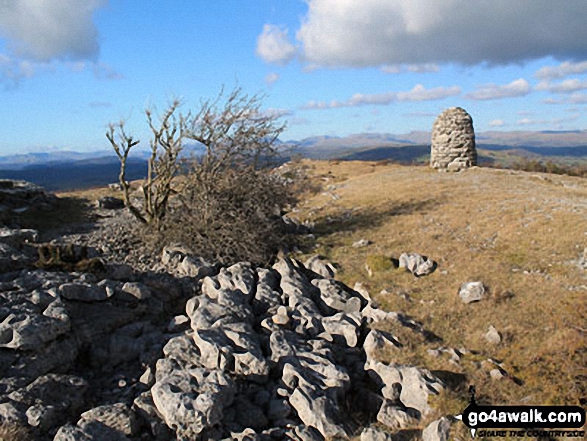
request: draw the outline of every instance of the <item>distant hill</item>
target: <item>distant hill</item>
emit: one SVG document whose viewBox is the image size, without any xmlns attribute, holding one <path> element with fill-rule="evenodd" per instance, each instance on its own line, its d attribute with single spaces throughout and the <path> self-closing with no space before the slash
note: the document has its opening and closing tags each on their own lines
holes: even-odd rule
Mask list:
<svg viewBox="0 0 587 441">
<path fill-rule="evenodd" d="M 43 164 L 37 164 L 17 169 L 0 169 L 0 178 L 25 180 L 42 186 L 50 191 L 60 191 L 91 188 L 118 182 L 120 164 L 117 157 L 103 157 L 80 161 Z M 143 179 L 147 171 L 147 160 L 130 158 L 127 165 L 127 180 Z"/>
<path fill-rule="evenodd" d="M 119 161 L 112 151 L 108 157 L 104 151 L 84 153 L 68 151 L 36 153 L 0 157 L 0 178 L 24 179 L 39 184 L 52 191 L 90 188 L 118 181 Z M 330 136 L 315 136 L 300 140 L 277 142 L 284 161 L 296 155 L 312 159 L 332 159 L 377 161 L 386 159 L 404 164 L 423 163 L 428 161 L 430 146 L 430 133 L 425 131 L 414 131 L 405 134 L 373 133 L 352 134 L 344 137 Z M 508 165 L 527 159 L 568 163 L 587 162 L 587 131 L 554 131 L 532 132 L 521 131 L 503 132 L 480 132 L 476 136 L 480 165 L 492 163 Z M 146 162 L 150 152 L 143 150 L 132 151 L 129 161 L 128 179 L 142 179 L 146 173 Z M 199 155 L 204 150 L 198 145 L 187 145 L 183 156 Z"/>
</svg>

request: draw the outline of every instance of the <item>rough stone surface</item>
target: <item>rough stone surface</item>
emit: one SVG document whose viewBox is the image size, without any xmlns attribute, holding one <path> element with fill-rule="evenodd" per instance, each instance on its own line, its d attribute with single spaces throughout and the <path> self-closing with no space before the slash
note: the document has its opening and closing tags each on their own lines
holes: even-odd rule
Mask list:
<svg viewBox="0 0 587 441">
<path fill-rule="evenodd" d="M 501 336 L 500 334 L 494 326 L 489 326 L 489 328 L 487 332 L 484 337 L 485 337 L 486 341 L 487 341 L 492 344 L 499 344 L 501 341 Z"/>
<path fill-rule="evenodd" d="M 443 417 L 437 420 L 436 420 L 431 423 L 423 430 L 422 435 L 422 441 L 448 441 L 450 432 L 451 424 L 450 419 Z"/>
<path fill-rule="evenodd" d="M 180 245 L 166 246 L 162 255 L 151 255 L 129 232 L 135 221 L 125 210 L 101 210 L 97 227 L 84 234 L 68 234 L 55 240 L 55 246 L 72 246 L 104 260 L 104 271 L 94 273 L 38 270 L 28 256 L 35 233 L 11 225 L 0 241 L 0 419 L 26 426 L 34 440 L 80 441 L 95 440 L 169 441 L 174 440 L 277 440 L 318 441 L 349 437 L 379 419 L 392 430 L 418 427 L 429 410 L 428 396 L 442 391 L 443 383 L 423 368 L 377 362 L 378 349 L 405 350 L 391 333 L 370 329 L 371 323 L 388 321 L 424 336 L 427 330 L 403 314 L 380 310 L 360 283 L 353 289 L 335 280 L 334 266 L 322 259 L 312 259 L 306 264 L 283 256 L 270 268 L 256 268 L 246 261 L 226 267 L 204 261 Z M 361 439 L 385 440 L 387 434 L 364 431 Z M 32 187 L 18 192 L 44 195 Z M 12 258 L 22 252 L 22 261 Z"/>
<path fill-rule="evenodd" d="M 463 109 L 459 107 L 452 107 L 442 112 L 435 121 L 432 129 L 431 152 L 431 167 L 441 170 L 456 171 L 468 168 L 477 164 L 477 155 L 475 143 L 475 135 L 471 116 Z"/>
<path fill-rule="evenodd" d="M 388 433 L 383 432 L 383 431 L 372 428 L 367 428 L 362 431 L 360 438 L 360 441 L 393 441 L 394 439 L 392 435 Z"/>
<path fill-rule="evenodd" d="M 481 301 L 485 296 L 485 288 L 482 282 L 467 282 L 461 285 L 459 295 L 464 303 L 469 303 Z"/>
<path fill-rule="evenodd" d="M 399 260 L 399 267 L 404 268 L 410 272 L 417 277 L 418 277 L 430 274 L 437 268 L 437 263 L 428 258 L 417 253 L 401 253 Z"/>
</svg>

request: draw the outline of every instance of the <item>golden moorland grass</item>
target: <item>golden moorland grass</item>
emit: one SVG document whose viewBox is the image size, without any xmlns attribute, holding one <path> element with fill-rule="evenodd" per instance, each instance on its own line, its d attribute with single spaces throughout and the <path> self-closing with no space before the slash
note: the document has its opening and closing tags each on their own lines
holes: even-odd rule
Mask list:
<svg viewBox="0 0 587 441">
<path fill-rule="evenodd" d="M 314 177 L 323 184 L 324 192 L 306 198 L 297 214 L 300 219 L 315 222 L 317 247 L 300 258 L 318 252 L 340 266 L 338 278 L 351 286 L 360 281 L 385 309 L 401 312 L 422 323 L 426 329 L 442 338 L 442 342 L 429 341 L 408 329 L 390 323 L 382 326 L 397 335 L 405 345 L 403 349 L 388 351 L 381 356 L 389 361 L 422 365 L 430 369 L 460 372 L 466 375 L 468 383 L 477 385 L 478 399 L 491 404 L 578 404 L 587 398 L 587 272 L 575 265 L 587 244 L 587 179 L 497 169 L 475 168 L 459 173 L 439 173 L 429 168 L 360 162 L 309 162 Z M 438 269 L 430 275 L 418 278 L 403 270 L 380 264 L 382 256 L 397 259 L 402 252 L 418 252 L 438 262 Z M 478 303 L 464 304 L 458 295 L 461 283 L 481 280 L 488 290 L 488 298 Z M 464 388 L 434 400 L 439 411 L 453 411 L 466 404 L 468 396 Z M 434 357 L 427 352 L 440 346 L 473 351 L 456 364 L 443 355 Z M 484 335 L 493 325 L 502 335 L 502 342 L 496 345 L 485 340 Z M 497 365 L 487 359 L 498 361 L 509 376 L 494 381 L 488 373 Z M 354 249 L 351 244 L 363 238 L 371 240 L 372 245 Z M 365 264 L 374 261 L 380 262 L 369 277 Z"/>
</svg>

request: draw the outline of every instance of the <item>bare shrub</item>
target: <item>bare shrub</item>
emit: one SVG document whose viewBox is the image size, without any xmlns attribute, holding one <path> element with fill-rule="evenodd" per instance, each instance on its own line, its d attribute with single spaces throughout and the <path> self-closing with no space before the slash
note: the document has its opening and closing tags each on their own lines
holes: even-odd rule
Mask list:
<svg viewBox="0 0 587 441">
<path fill-rule="evenodd" d="M 180 242 L 202 256 L 225 264 L 246 260 L 256 263 L 267 263 L 285 242 L 285 231 L 281 216 L 282 212 L 295 203 L 295 180 L 285 179 L 270 171 L 277 155 L 276 140 L 285 127 L 277 123 L 277 115 L 261 111 L 261 96 L 248 96 L 238 87 L 225 96 L 222 91 L 214 100 L 203 101 L 197 113 L 177 114 L 178 102 L 173 102 L 157 124 L 153 123 L 151 112 L 147 110 L 147 119 L 153 135 L 148 175 L 143 186 L 144 203 L 142 209 L 133 205 L 125 178 L 125 169 L 129 151 L 138 142 L 125 132 L 123 123 L 110 126 L 107 135 L 121 162 L 120 182 L 125 194 L 125 203 L 138 220 L 147 225 L 141 233 L 157 249 L 171 242 Z M 204 150 L 200 156 L 179 160 L 184 142 L 196 142 Z M 181 169 L 181 179 L 176 179 Z"/>
<path fill-rule="evenodd" d="M 172 101 L 157 123 L 154 119 L 152 109 L 147 108 L 145 112 L 149 127 L 153 135 L 151 142 L 151 154 L 148 160 L 148 168 L 147 175 L 142 186 L 143 196 L 142 210 L 134 204 L 130 196 L 130 185 L 126 179 L 126 169 L 128 156 L 132 148 L 141 142 L 125 131 L 125 121 L 114 124 L 109 124 L 106 135 L 119 159 L 121 164 L 119 176 L 119 180 L 122 187 L 125 205 L 136 218 L 143 224 L 157 223 L 165 216 L 170 198 L 174 191 L 172 184 L 179 171 L 179 155 L 183 149 L 186 132 L 186 124 L 190 116 L 186 116 L 176 113 L 181 104 L 177 99 Z"/>
<path fill-rule="evenodd" d="M 181 195 L 181 206 L 171 211 L 163 223 L 163 228 L 160 235 L 167 242 L 178 242 L 186 245 L 196 253 L 208 259 L 226 264 L 247 260 L 256 263 L 267 263 L 280 248 L 286 246 L 287 242 L 284 225 L 280 215 L 283 209 L 295 201 L 294 196 L 284 183 L 265 169 L 256 169 L 252 166 L 247 167 L 229 168 L 215 177 L 214 186 L 200 175 L 190 174 L 187 179 L 189 184 Z"/>
</svg>

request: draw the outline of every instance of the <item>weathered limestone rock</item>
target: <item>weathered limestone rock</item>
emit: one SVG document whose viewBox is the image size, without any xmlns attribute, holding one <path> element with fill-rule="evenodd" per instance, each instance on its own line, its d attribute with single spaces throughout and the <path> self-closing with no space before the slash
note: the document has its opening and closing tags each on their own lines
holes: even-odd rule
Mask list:
<svg viewBox="0 0 587 441">
<path fill-rule="evenodd" d="M 449 434 L 451 426 L 451 423 L 449 419 L 445 417 L 441 418 L 430 423 L 423 431 L 422 436 L 422 441 L 447 441 L 449 438 Z"/>
<path fill-rule="evenodd" d="M 404 268 L 412 273 L 414 276 L 418 277 L 430 274 L 437 268 L 437 263 L 428 258 L 417 253 L 401 253 L 399 260 L 399 267 Z"/>
<path fill-rule="evenodd" d="M 464 303 L 468 303 L 477 302 L 481 300 L 485 297 L 485 288 L 482 282 L 467 282 L 461 285 L 459 295 Z"/>
<path fill-rule="evenodd" d="M 78 423 L 79 426 L 86 424 L 90 421 L 96 421 L 103 424 L 108 427 L 124 434 L 128 436 L 132 436 L 136 435 L 139 429 L 139 425 L 138 420 L 134 412 L 128 408 L 124 403 L 116 403 L 111 405 L 104 405 L 89 410 L 81 414 L 81 419 Z"/>
<path fill-rule="evenodd" d="M 392 435 L 373 428 L 367 428 L 362 431 L 360 438 L 360 441 L 393 441 L 393 437 Z"/>
<path fill-rule="evenodd" d="M 486 341 L 487 341 L 492 344 L 499 344 L 501 341 L 501 336 L 499 332 L 495 327 L 491 325 L 488 330 L 486 334 L 484 336 Z"/>
<path fill-rule="evenodd" d="M 446 110 L 439 115 L 434 123 L 432 131 L 431 152 L 431 167 L 439 170 L 456 171 L 477 165 L 477 156 L 475 144 L 475 137 L 472 118 L 465 110 L 459 107 L 453 107 Z"/>
</svg>

